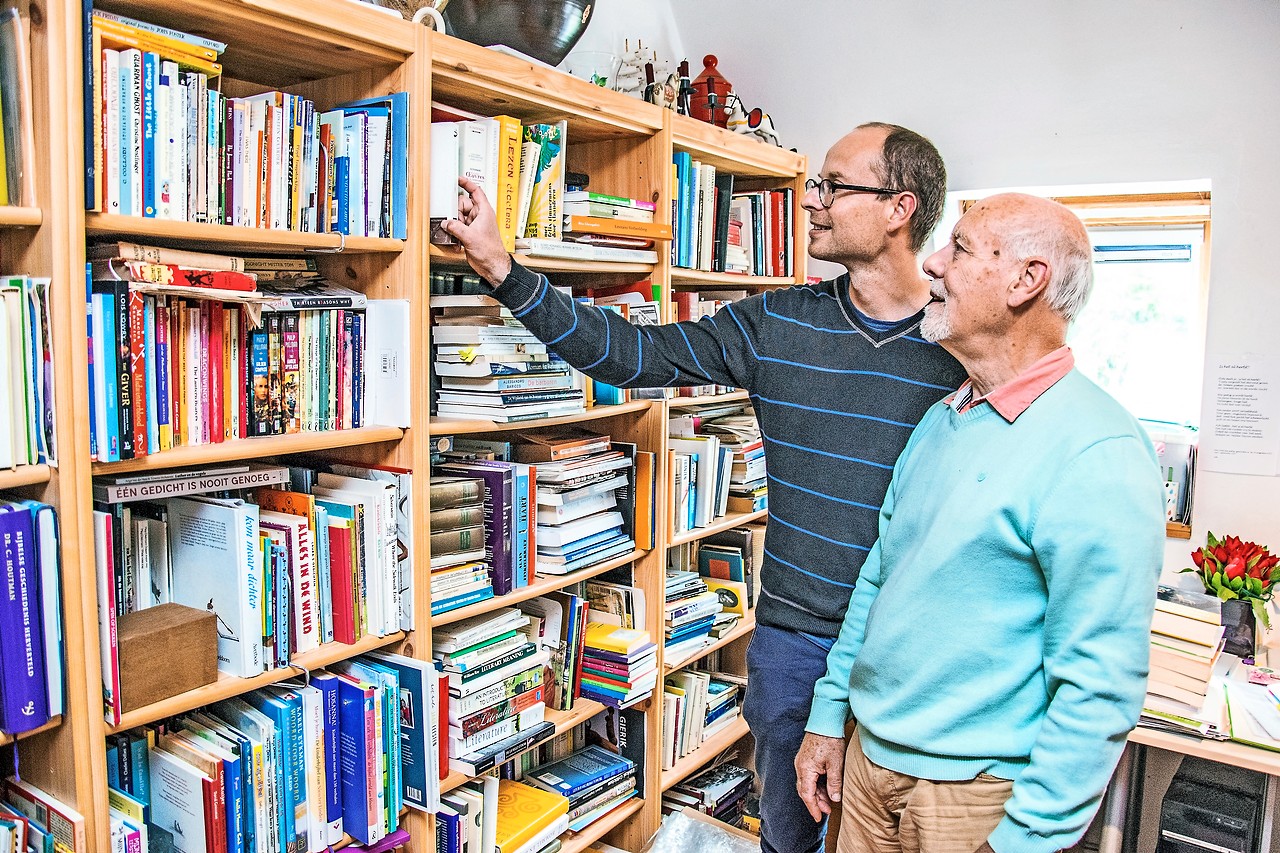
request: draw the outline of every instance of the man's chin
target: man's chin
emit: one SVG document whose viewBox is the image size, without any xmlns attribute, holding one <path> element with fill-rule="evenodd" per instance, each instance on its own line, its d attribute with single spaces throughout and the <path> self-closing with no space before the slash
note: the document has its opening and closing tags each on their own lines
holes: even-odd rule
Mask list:
<svg viewBox="0 0 1280 853">
<path fill-rule="evenodd" d="M 922 338 L 931 343 L 938 343 L 947 338 L 950 334 L 950 330 L 948 326 L 945 322 L 931 322 L 931 318 L 926 315 L 920 326 L 920 333 Z"/>
</svg>

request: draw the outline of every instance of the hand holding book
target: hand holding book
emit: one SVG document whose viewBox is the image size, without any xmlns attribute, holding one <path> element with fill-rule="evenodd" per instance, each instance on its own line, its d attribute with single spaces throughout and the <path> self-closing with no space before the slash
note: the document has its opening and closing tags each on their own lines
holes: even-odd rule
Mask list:
<svg viewBox="0 0 1280 853">
<path fill-rule="evenodd" d="M 447 220 L 442 227 L 463 246 L 468 262 L 475 272 L 493 286 L 501 284 L 510 272 L 512 262 L 504 247 L 496 216 L 490 202 L 477 184 L 466 177 L 460 177 L 458 183 L 465 193 L 459 200 L 459 218 Z"/>
</svg>

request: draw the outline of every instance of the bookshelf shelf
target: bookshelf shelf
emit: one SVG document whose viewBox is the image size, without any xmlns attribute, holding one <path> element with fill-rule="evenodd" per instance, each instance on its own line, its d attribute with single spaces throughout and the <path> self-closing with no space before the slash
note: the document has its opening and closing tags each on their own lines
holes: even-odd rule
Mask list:
<svg viewBox="0 0 1280 853">
<path fill-rule="evenodd" d="M 701 659 L 714 651 L 750 634 L 756 626 L 754 609 L 749 609 L 747 618 L 739 620 L 738 624 L 726 635 L 715 639 L 709 642 L 702 648 L 674 662 L 664 662 L 664 675 L 668 675 L 685 667 Z"/>
<path fill-rule="evenodd" d="M 36 484 L 48 483 L 51 478 L 51 467 L 42 463 L 37 465 L 28 465 L 0 471 L 0 489 L 6 489 Z"/>
<path fill-rule="evenodd" d="M 741 289 L 795 286 L 796 282 L 793 278 L 769 276 L 756 276 L 704 271 L 678 267 L 671 267 L 672 286 L 678 290 L 689 286 L 705 287 L 710 286 Z"/>
<path fill-rule="evenodd" d="M 136 459 L 107 463 L 94 463 L 92 470 L 94 476 L 207 464 L 236 460 L 310 452 L 327 449 L 368 445 L 399 440 L 405 431 L 398 427 L 371 426 L 357 429 L 299 433 L 287 435 L 233 440 L 215 444 L 180 447 Z"/>
<path fill-rule="evenodd" d="M 86 218 L 86 233 L 93 238 L 140 238 L 152 243 L 196 243 L 215 251 L 302 253 L 310 251 L 335 252 L 341 247 L 343 254 L 386 253 L 401 253 L 406 242 L 394 239 L 367 237 L 352 237 L 343 239 L 340 235 L 242 227 L 207 223 L 179 222 L 115 214 L 87 213 Z"/>
<path fill-rule="evenodd" d="M 1268 750 L 1229 741 L 1219 741 L 1141 727 L 1137 727 L 1128 735 L 1129 742 L 1157 748 L 1179 754 L 1193 756 L 1271 775 L 1280 775 L 1280 754 Z"/>
<path fill-rule="evenodd" d="M 596 576 L 612 569 L 636 561 L 648 552 L 641 550 L 634 550 L 628 553 L 566 575 L 536 575 L 533 582 L 512 592 L 440 614 L 431 617 L 431 627 L 438 627 L 539 596 Z"/>
<path fill-rule="evenodd" d="M 1191 526 L 1174 522 L 1168 522 L 1166 525 L 1166 537 L 1169 538 L 1189 540 L 1191 537 Z"/>
<path fill-rule="evenodd" d="M 664 792 L 701 769 L 712 761 L 723 751 L 731 746 L 748 733 L 748 727 L 745 720 L 740 716 L 726 728 L 704 742 L 697 748 L 676 762 L 672 768 L 661 772 L 661 788 Z"/>
<path fill-rule="evenodd" d="M 735 133 L 689 117 L 672 113 L 670 117 L 673 145 L 677 150 L 686 151 L 702 162 L 714 165 L 718 171 L 725 171 L 751 178 L 768 177 L 791 179 L 804 173 L 806 158 L 801 154 L 765 143 L 753 137 Z"/>
<path fill-rule="evenodd" d="M 40 208 L 11 205 L 0 206 L 0 227 L 17 227 L 38 226 L 42 224 L 43 218 L 43 212 Z"/>
<path fill-rule="evenodd" d="M 61 714 L 51 719 L 43 725 L 31 730 L 14 735 L 3 732 L 0 732 L 0 746 L 5 746 L 20 740 L 26 739 L 50 730 L 60 725 L 62 720 Z"/>
<path fill-rule="evenodd" d="M 670 398 L 667 402 L 671 408 L 680 409 L 735 402 L 744 402 L 749 400 L 749 393 L 744 390 L 738 390 L 729 393 L 703 396 Z"/>
<path fill-rule="evenodd" d="M 251 690 L 293 678 L 304 677 L 304 672 L 318 669 L 363 653 L 397 643 L 406 637 L 405 632 L 397 632 L 384 637 L 368 636 L 354 644 L 328 643 L 315 650 L 297 655 L 290 667 L 271 670 L 250 678 L 239 678 L 221 675 L 215 682 L 123 714 L 119 726 L 106 725 L 107 733 L 119 732 L 225 699 L 240 695 Z"/>
<path fill-rule="evenodd" d="M 641 810 L 644 805 L 644 800 L 633 797 L 601 817 L 579 832 L 568 832 L 561 836 L 561 853 L 582 853 L 616 827 Z"/>
<path fill-rule="evenodd" d="M 768 513 L 767 508 L 750 513 L 730 513 L 716 519 L 705 527 L 697 528 L 675 534 L 669 539 L 668 546 L 675 546 L 699 540 L 713 534 L 717 533 L 766 517 Z"/>
<path fill-rule="evenodd" d="M 490 432 L 521 430 L 570 423 L 576 423 L 619 415 L 646 411 L 652 403 L 647 400 L 639 400 L 615 405 L 590 407 L 584 413 L 512 423 L 498 423 L 486 420 L 469 420 L 432 417 L 430 421 L 430 435 L 457 435 Z"/>
<path fill-rule="evenodd" d="M 655 264 L 585 260 L 556 259 L 532 256 L 517 253 L 512 256 L 524 267 L 540 272 L 585 273 L 609 274 L 616 273 L 632 273 L 651 274 Z M 435 245 L 430 248 L 431 263 L 470 269 L 461 250 Z"/>
</svg>

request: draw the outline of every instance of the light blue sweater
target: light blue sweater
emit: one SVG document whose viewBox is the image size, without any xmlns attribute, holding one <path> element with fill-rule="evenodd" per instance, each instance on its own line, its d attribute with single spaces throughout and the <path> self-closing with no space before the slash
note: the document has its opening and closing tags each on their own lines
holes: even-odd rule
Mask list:
<svg viewBox="0 0 1280 853">
<path fill-rule="evenodd" d="M 1084 833 L 1141 709 L 1147 669 L 1148 633 L 1163 550 L 1163 493 L 1154 453 L 1140 425 L 1107 394 L 1073 369 L 1010 424 L 984 402 L 961 415 L 943 401 L 931 407 L 897 462 L 880 517 L 880 537 L 864 564 L 825 675 L 817 685 L 807 731 L 840 738 L 852 709 L 866 756 L 877 765 L 920 778 L 962 781 L 983 772 L 1015 781 L 1005 816 L 988 840 L 997 853 L 1051 853 L 1071 845 Z"/>
</svg>

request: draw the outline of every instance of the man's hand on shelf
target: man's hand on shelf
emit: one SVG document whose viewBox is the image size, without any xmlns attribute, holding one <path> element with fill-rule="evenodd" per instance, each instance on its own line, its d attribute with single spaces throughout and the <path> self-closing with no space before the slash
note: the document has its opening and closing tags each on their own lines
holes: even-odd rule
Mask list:
<svg viewBox="0 0 1280 853">
<path fill-rule="evenodd" d="M 457 184 L 467 193 L 459 198 L 459 218 L 447 220 L 443 225 L 444 229 L 463 246 L 468 262 L 475 272 L 492 286 L 497 287 L 505 280 L 511 269 L 512 260 L 503 246 L 495 212 L 479 185 L 467 178 L 460 177 Z"/>
</svg>

